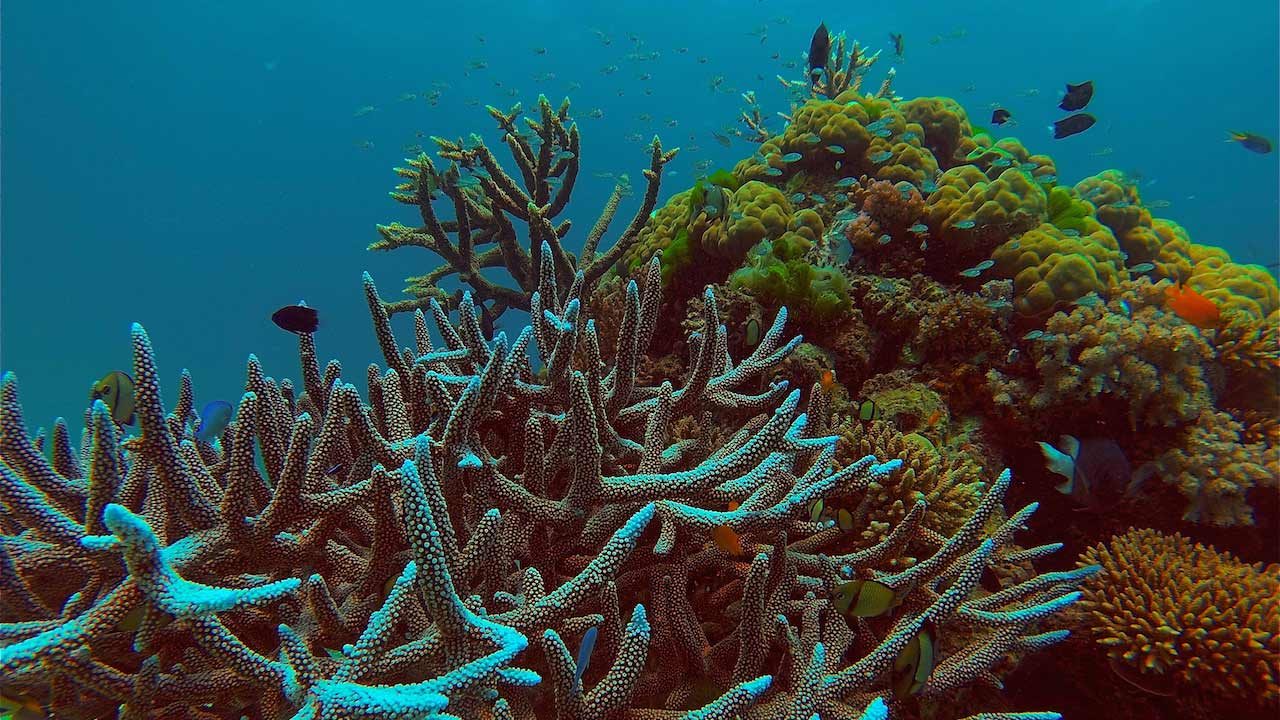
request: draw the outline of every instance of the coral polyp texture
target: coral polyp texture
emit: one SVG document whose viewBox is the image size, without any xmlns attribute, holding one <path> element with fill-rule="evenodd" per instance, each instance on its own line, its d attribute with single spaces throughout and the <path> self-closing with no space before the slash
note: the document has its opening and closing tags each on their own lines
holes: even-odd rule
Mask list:
<svg viewBox="0 0 1280 720">
<path fill-rule="evenodd" d="M 61 441 L 52 463 L 33 445 L 19 405 L 17 379 L 5 376 L 0 421 L 0 500 L 4 502 L 2 668 L 7 691 L 36 699 L 59 717 L 158 716 L 321 718 L 542 717 L 853 717 L 910 696 L 944 696 L 985 677 L 1011 652 L 1047 647 L 1065 634 L 1037 626 L 1079 597 L 1073 589 L 1090 571 L 1035 574 L 992 595 L 976 591 L 986 566 L 1046 554 L 1009 545 L 1036 506 L 999 520 L 1009 472 L 995 479 L 948 537 L 925 529 L 928 501 L 919 497 L 882 541 L 854 553 L 825 553 L 842 533 L 810 517 L 806 507 L 824 495 L 856 496 L 900 473 L 902 460 L 868 455 L 835 467 L 837 437 L 824 435 L 826 397 L 759 380 L 801 342 L 785 336 L 785 308 L 742 361 L 730 361 L 713 294 L 704 295 L 702 328 L 688 340 L 691 356 L 683 382 L 640 386 L 635 370 L 660 312 L 660 264 L 648 264 L 644 292 L 630 282 L 614 361 L 606 365 L 579 296 L 559 294 L 553 255 L 544 245 L 531 323 L 514 338 L 485 336 L 471 295 L 463 295 L 456 321 L 437 302 L 427 304 L 444 346 L 433 345 L 425 312 L 417 312 L 415 346 L 398 345 L 383 302 L 367 275 L 364 288 L 387 369 L 369 371 L 366 405 L 333 362 L 321 373 L 312 336 L 300 335 L 303 393 L 268 376 L 252 356 L 235 420 L 213 445 L 191 432 L 193 386 L 186 375 L 176 406 L 162 404 L 158 361 L 146 330 L 135 324 L 132 335 L 140 435 L 124 439 L 101 400 L 93 405 L 80 449 Z M 874 577 L 900 594 L 900 605 L 873 635 L 834 608 L 835 586 L 854 576 Z M 925 627 L 948 643 L 935 667 L 905 690 L 890 690 L 884 675 Z M 683 440 L 668 437 L 682 417 L 721 417 L 721 432 Z M 739 537 L 738 556 L 710 540 L 722 527 Z M 903 570 L 889 568 L 906 551 L 920 559 Z M 594 650 L 570 652 L 591 631 Z M 536 372 L 528 356 L 534 347 L 545 361 Z"/>
<path fill-rule="evenodd" d="M 1080 562 L 1087 566 L 1101 565 L 1101 570 L 1084 584 L 1084 598 L 1079 606 L 1090 633 L 1111 657 L 1138 672 L 1139 680 L 1171 678 L 1182 693 L 1205 696 L 1220 709 L 1242 717 L 1250 709 L 1274 703 L 1280 691 L 1280 672 L 1276 661 L 1280 653 L 1280 565 L 1250 564 L 1177 534 L 1167 536 L 1155 530 L 1131 530 L 1085 551 Z"/>
</svg>

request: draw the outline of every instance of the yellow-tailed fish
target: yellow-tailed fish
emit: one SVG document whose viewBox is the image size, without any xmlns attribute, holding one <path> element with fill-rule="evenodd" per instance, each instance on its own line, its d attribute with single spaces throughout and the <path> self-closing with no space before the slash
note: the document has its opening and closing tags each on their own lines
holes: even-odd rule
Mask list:
<svg viewBox="0 0 1280 720">
<path fill-rule="evenodd" d="M 891 672 L 891 684 L 895 696 L 900 699 L 916 694 L 922 689 L 932 673 L 936 659 L 936 633 L 931 623 L 927 623 L 899 654 L 895 659 Z"/>
<path fill-rule="evenodd" d="M 113 419 L 118 423 L 131 426 L 134 422 L 135 394 L 135 385 L 131 376 L 124 372 L 116 370 L 108 373 L 92 386 L 90 398 L 90 402 L 101 399 L 107 406 L 111 412 Z"/>
<path fill-rule="evenodd" d="M 901 599 L 893 588 L 874 580 L 855 579 L 838 585 L 834 597 L 834 604 L 839 612 L 856 617 L 877 617 L 888 612 L 900 603 Z"/>
<path fill-rule="evenodd" d="M 825 502 L 821 497 L 811 502 L 808 508 L 809 516 L 809 520 L 812 522 L 819 522 L 822 518 L 825 507 Z"/>
</svg>

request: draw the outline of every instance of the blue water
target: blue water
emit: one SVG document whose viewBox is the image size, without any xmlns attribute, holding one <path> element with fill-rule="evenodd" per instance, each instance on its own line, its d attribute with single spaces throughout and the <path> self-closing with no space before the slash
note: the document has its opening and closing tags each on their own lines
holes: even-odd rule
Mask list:
<svg viewBox="0 0 1280 720">
<path fill-rule="evenodd" d="M 1063 182 L 1113 167 L 1143 176 L 1143 199 L 1171 202 L 1160 214 L 1184 224 L 1197 242 L 1223 245 L 1242 262 L 1277 261 L 1277 155 L 1254 155 L 1222 140 L 1231 128 L 1277 137 L 1277 4 L 1272 0 L 1243 2 L 943 3 L 861 3 L 843 17 L 829 15 L 832 2 L 609 2 L 601 10 L 582 3 L 468 3 L 466 12 L 434 3 L 64 2 L 4 2 L 0 131 L 3 145 L 0 268 L 0 366 L 18 372 L 29 424 L 47 426 L 62 414 L 77 428 L 90 383 L 109 370 L 129 367 L 129 322 L 142 322 L 153 337 L 171 403 L 181 368 L 193 371 L 199 403 L 240 397 L 246 355 L 256 352 L 272 376 L 298 378 L 296 342 L 268 320 L 274 308 L 303 299 L 321 311 L 320 355 L 340 359 L 350 381 L 378 356 L 361 292 L 360 270 L 372 271 L 385 297 L 397 297 L 404 277 L 435 266 L 427 251 L 366 252 L 377 222 L 412 221 L 415 214 L 387 198 L 405 143 L 430 143 L 415 132 L 457 138 L 476 131 L 497 140 L 482 104 L 532 106 L 539 92 L 559 101 L 569 87 L 583 135 L 583 173 L 569 211 L 582 238 L 613 185 L 592 172 L 629 173 L 638 186 L 648 159 L 634 132 L 685 148 L 666 176 L 663 198 L 691 184 L 699 159 L 728 167 L 756 146 L 736 139 L 725 149 L 709 133 L 735 123 L 743 90 L 754 89 L 769 111 L 787 109 L 776 75 L 800 76 L 782 63 L 799 60 L 819 19 L 875 48 L 886 48 L 888 32 L 904 33 L 907 59 L 897 63 L 887 51 L 868 79 L 873 86 L 895 64 L 898 95 L 953 95 L 985 126 L 993 102 L 1010 109 L 1020 124 L 1006 133 L 1055 158 Z M 1057 142 L 1046 135 L 1063 82 L 1094 79 L 1096 128 Z M 398 97 L 431 90 L 441 82 L 438 105 Z M 614 238 L 639 201 L 633 196 L 614 225 Z M 657 51 L 656 60 L 628 60 L 626 54 Z M 710 90 L 713 77 L 724 76 L 721 93 Z"/>
</svg>

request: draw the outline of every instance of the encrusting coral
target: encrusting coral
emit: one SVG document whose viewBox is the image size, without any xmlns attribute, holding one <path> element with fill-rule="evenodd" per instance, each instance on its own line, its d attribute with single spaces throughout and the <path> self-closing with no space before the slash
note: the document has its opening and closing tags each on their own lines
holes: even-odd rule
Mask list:
<svg viewBox="0 0 1280 720">
<path fill-rule="evenodd" d="M 1108 655 L 1136 670 L 1141 677 L 1162 676 L 1173 678 L 1183 693 L 1207 696 L 1238 718 L 1246 708 L 1273 703 L 1280 694 L 1280 674 L 1276 660 L 1280 655 L 1280 566 L 1247 563 L 1176 534 L 1167 535 L 1154 530 L 1131 530 L 1085 551 L 1081 558 L 1081 566 L 1101 566 L 1101 570 L 1084 584 L 1084 598 L 1077 608 L 1096 641 L 1106 647 Z"/>
<path fill-rule="evenodd" d="M 553 253 L 544 245 L 531 304 L 540 310 L 514 340 L 484 335 L 476 304 L 465 294 L 454 322 L 437 302 L 427 304 L 445 346 L 433 346 L 424 312 L 415 314 L 416 348 L 398 346 L 383 302 L 366 275 L 365 292 L 388 370 L 369 372 L 369 406 L 331 363 L 321 372 L 312 335 L 299 335 L 304 394 L 267 376 L 253 357 L 235 420 L 216 444 L 197 439 L 190 426 L 194 393 L 185 378 L 177 405 L 166 415 L 151 339 L 137 324 L 132 332 L 140 435 L 123 440 L 102 401 L 91 408 L 88 439 L 78 451 L 62 440 L 51 463 L 30 442 L 12 375 L 5 377 L 0 412 L 0 499 L 6 510 L 1 560 L 5 692 L 26 693 L 65 718 L 101 715 L 122 704 L 124 717 L 249 715 L 270 718 L 518 718 L 874 716 L 889 698 L 880 679 L 926 624 L 945 637 L 962 638 L 909 693 L 936 697 L 983 678 L 1011 651 L 1048 647 L 1066 635 L 1034 627 L 1075 600 L 1087 571 L 1034 575 L 991 596 L 973 593 L 987 563 L 1045 556 L 1058 546 L 1019 551 L 1006 547 L 1036 506 L 991 524 L 1011 479 L 1003 472 L 949 538 L 922 529 L 927 503 L 918 501 L 881 543 L 852 554 L 820 555 L 833 530 L 807 519 L 806 505 L 829 493 L 851 494 L 898 471 L 902 461 L 864 457 L 832 472 L 837 438 L 822 435 L 827 415 L 819 392 L 802 413 L 799 393 L 782 383 L 748 389 L 801 340 L 783 340 L 784 309 L 741 363 L 730 361 L 713 294 L 705 294 L 703 330 L 689 338 L 690 366 L 682 385 L 637 386 L 636 368 L 659 314 L 659 262 L 648 264 L 644 295 L 631 282 L 614 362 L 605 364 L 578 295 L 560 295 Z M 831 605 L 837 583 L 867 573 L 901 593 L 901 605 L 877 639 L 851 626 Z M 725 433 L 669 442 L 670 422 L 709 411 L 740 419 Z M 567 648 L 594 626 L 596 660 L 584 676 Z M 718 526 L 736 532 L 747 555 L 737 559 L 706 540 Z M 684 584 L 719 576 L 719 591 L 693 601 Z M 678 709 L 707 682 L 715 689 L 707 706 L 689 713 Z M 910 549 L 920 562 L 894 573 L 884 564 Z M 647 662 L 651 653 L 687 659 L 681 664 Z M 535 373 L 528 357 L 534 345 L 545 365 Z"/>
</svg>

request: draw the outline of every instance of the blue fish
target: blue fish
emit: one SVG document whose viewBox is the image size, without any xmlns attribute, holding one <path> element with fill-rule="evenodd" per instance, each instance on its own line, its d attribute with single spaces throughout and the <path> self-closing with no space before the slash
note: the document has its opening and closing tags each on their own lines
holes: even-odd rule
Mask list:
<svg viewBox="0 0 1280 720">
<path fill-rule="evenodd" d="M 877 164 L 882 163 L 893 157 L 893 152 L 886 150 L 874 153 L 868 157 L 870 161 Z"/>
<path fill-rule="evenodd" d="M 221 435 L 231 421 L 234 413 L 234 408 L 228 401 L 217 400 L 207 403 L 201 411 L 195 437 L 202 442 L 210 442 Z"/>
<path fill-rule="evenodd" d="M 796 162 L 802 159 L 803 155 L 798 152 L 792 152 L 782 155 L 782 161 L 788 163 Z"/>
<path fill-rule="evenodd" d="M 576 685 L 580 685 L 583 676 L 589 664 L 593 652 L 597 637 L 598 631 L 596 626 L 592 626 L 585 632 L 578 650 L 574 680 Z"/>
</svg>

